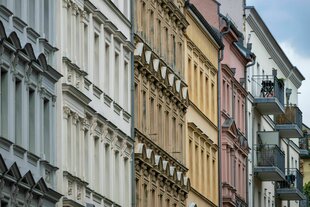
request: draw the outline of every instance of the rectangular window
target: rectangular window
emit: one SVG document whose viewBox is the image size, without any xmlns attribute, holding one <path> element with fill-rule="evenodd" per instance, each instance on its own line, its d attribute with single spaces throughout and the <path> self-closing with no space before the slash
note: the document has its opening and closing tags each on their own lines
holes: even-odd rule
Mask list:
<svg viewBox="0 0 310 207">
<path fill-rule="evenodd" d="M 204 83 L 203 78 L 203 71 L 200 71 L 200 84 L 199 82 L 200 86 L 199 88 L 200 92 L 200 96 L 199 94 L 200 98 L 199 96 L 200 102 L 200 108 L 202 111 L 203 107 L 203 103 L 204 105 L 203 99 L 204 101 L 203 92 L 204 90 L 203 81 Z"/>
<path fill-rule="evenodd" d="M 159 47 L 159 52 L 161 56 L 163 54 L 162 47 L 163 49 L 162 45 L 162 41 L 161 28 L 161 21 L 159 18 L 157 28 L 157 36 L 158 34 L 157 39 L 157 43 Z"/>
<path fill-rule="evenodd" d="M 213 100 L 216 100 L 217 97 L 215 95 L 215 88 L 213 82 L 211 85 L 211 92 L 212 94 L 211 95 Z M 212 101 L 211 110 L 213 114 L 212 118 L 215 119 L 216 115 L 215 105 L 215 101 Z"/>
<path fill-rule="evenodd" d="M 8 134 L 8 76 L 6 71 L 2 70 L 1 71 L 1 92 L 0 96 L 1 112 L 1 125 L 0 132 L 1 136 L 7 138 Z"/>
<path fill-rule="evenodd" d="M 146 93 L 144 90 L 142 93 L 142 105 L 143 103 L 142 108 L 142 128 L 143 132 L 146 132 L 147 127 L 146 124 L 146 115 L 147 117 L 146 112 L 147 111 L 146 104 Z"/>
<path fill-rule="evenodd" d="M 88 144 L 89 138 L 88 134 L 89 134 L 88 130 L 85 130 L 84 133 L 84 174 L 86 181 L 89 181 L 89 148 L 88 150 L 89 145 Z"/>
<path fill-rule="evenodd" d="M 129 83 L 129 67 L 128 67 L 129 65 L 127 61 L 125 61 L 124 68 L 124 85 L 123 94 L 124 92 L 123 98 L 124 96 L 123 103 L 125 111 L 129 111 L 128 105 L 129 101 L 129 86 L 130 88 Z"/>
<path fill-rule="evenodd" d="M 94 59 L 93 80 L 95 85 L 98 86 L 99 86 L 99 74 L 100 76 L 99 71 L 99 35 L 95 33 L 94 36 Z"/>
<path fill-rule="evenodd" d="M 128 159 L 124 159 L 124 164 L 125 180 L 125 190 L 124 197 L 125 195 L 124 199 L 125 203 L 129 203 L 129 193 L 127 193 L 131 191 L 129 183 L 130 179 L 130 173 L 131 173 L 129 169 L 130 169 L 129 166 L 128 161 L 129 163 Z"/>
<path fill-rule="evenodd" d="M 116 200 L 119 201 L 119 193 L 120 187 L 119 183 L 120 184 L 119 180 L 121 179 L 120 176 L 120 169 L 119 164 L 120 166 L 119 157 L 119 152 L 115 152 L 115 167 L 114 172 L 115 177 L 114 190 L 115 190 L 114 193 L 116 196 Z"/>
<path fill-rule="evenodd" d="M 44 150 L 45 158 L 46 160 L 50 160 L 50 152 L 51 148 L 50 135 L 50 103 L 48 99 L 44 99 L 44 133 Z"/>
<path fill-rule="evenodd" d="M 155 133 L 155 121 L 156 123 L 155 116 L 155 101 L 153 97 L 151 97 L 150 100 L 150 119 L 149 117 L 150 125 L 150 133 L 153 135 L 151 136 L 155 138 L 157 136 L 153 133 Z"/>
<path fill-rule="evenodd" d="M 193 89 L 193 97 L 192 97 L 193 99 L 196 103 L 197 104 L 198 99 L 197 95 L 198 96 L 197 92 L 198 88 L 197 83 L 198 85 L 198 79 L 197 75 L 198 77 L 197 70 L 197 66 L 198 65 L 194 64 L 194 71 L 193 78 L 194 76 L 193 86 L 192 91 Z"/>
<path fill-rule="evenodd" d="M 158 106 L 158 117 L 157 124 L 158 134 L 159 138 L 158 136 L 159 142 L 161 147 L 163 147 L 164 141 L 163 143 L 164 138 L 163 135 L 164 137 L 163 133 L 164 127 L 162 127 L 163 120 L 162 117 L 162 107 L 159 103 Z"/>
<path fill-rule="evenodd" d="M 22 83 L 20 80 L 16 79 L 15 82 L 15 144 L 22 146 Z"/>
<path fill-rule="evenodd" d="M 72 141 L 72 135 L 71 137 L 72 131 L 71 133 L 72 125 L 72 116 L 69 116 L 67 120 L 67 164 L 69 169 L 72 169 L 72 146 L 73 142 Z"/>
<path fill-rule="evenodd" d="M 150 41 L 151 45 L 154 45 L 154 33 L 155 35 L 154 28 L 154 12 L 152 11 L 150 11 L 149 22 L 150 30 L 149 28 Z"/>
<path fill-rule="evenodd" d="M 93 159 L 93 180 L 98 181 L 93 183 L 95 183 L 94 185 L 96 190 L 99 190 L 99 164 L 100 166 L 99 161 L 99 139 L 98 137 L 94 137 L 94 150 L 93 154 L 94 152 Z"/>
<path fill-rule="evenodd" d="M 76 156 L 75 154 L 76 168 L 76 172 L 79 177 L 80 175 L 80 169 L 81 169 L 80 165 L 81 157 L 80 159 L 81 154 L 80 143 L 80 125 L 81 125 L 79 120 L 77 120 L 76 126 L 75 139 L 76 151 L 75 149 Z"/>
<path fill-rule="evenodd" d="M 192 87 L 193 89 L 192 84 L 193 86 L 192 79 L 192 63 L 190 58 L 188 58 L 188 69 L 187 71 L 188 75 L 188 79 L 189 95 L 191 99 L 192 97 Z"/>
<path fill-rule="evenodd" d="M 109 83 L 110 83 L 109 81 L 110 77 L 109 79 L 110 71 L 110 46 L 107 42 L 105 45 L 105 76 L 104 81 L 105 91 L 108 95 L 109 93 Z"/>
<path fill-rule="evenodd" d="M 84 66 L 86 71 L 90 70 L 88 68 L 88 25 L 86 24 L 84 24 Z"/>
<path fill-rule="evenodd" d="M 22 4 L 21 0 L 15 0 L 14 3 L 14 8 L 15 12 L 14 12 L 16 16 L 18 16 L 20 19 L 22 16 Z"/>
<path fill-rule="evenodd" d="M 35 0 L 28 0 L 28 22 L 30 27 L 35 28 L 35 13 L 36 15 L 35 10 Z"/>
<path fill-rule="evenodd" d="M 205 108 L 206 114 L 208 114 L 209 110 L 210 112 L 209 105 L 209 84 L 208 77 L 205 77 L 205 85 L 206 83 L 205 90 L 206 101 Z"/>
<path fill-rule="evenodd" d="M 109 145 L 105 145 L 105 169 L 104 167 L 105 171 L 105 183 L 106 181 L 105 188 L 105 192 L 109 197 L 110 193 L 110 178 L 111 180 L 110 173 L 110 147 Z"/>
<path fill-rule="evenodd" d="M 147 8 L 146 10 L 146 5 L 143 1 L 142 3 L 142 7 L 141 14 L 142 23 L 141 27 L 142 26 L 141 30 L 142 32 L 142 36 L 145 37 L 146 35 L 145 36 L 146 26 L 146 14 Z"/>
<path fill-rule="evenodd" d="M 173 146 L 172 144 L 173 148 L 173 155 L 175 158 L 177 154 L 180 153 L 177 148 L 177 146 L 178 140 L 176 130 L 176 118 L 174 117 L 172 117 L 172 136 L 173 144 L 172 142 Z"/>
<path fill-rule="evenodd" d="M 176 40 L 174 35 L 172 36 L 173 46 L 173 55 L 172 53 L 173 57 L 173 68 L 176 68 L 176 57 L 177 59 L 176 52 Z"/>
<path fill-rule="evenodd" d="M 166 48 L 165 54 L 166 58 L 166 59 L 169 63 L 169 39 L 168 28 L 165 28 L 165 44 L 164 42 L 165 46 L 164 48 Z"/>
<path fill-rule="evenodd" d="M 134 115 L 135 119 L 135 127 L 139 127 L 138 124 L 139 124 L 138 122 L 140 113 L 139 112 L 139 93 L 138 86 L 135 82 L 135 86 L 134 93 L 135 91 L 134 98 L 134 105 L 135 117 Z"/>
<path fill-rule="evenodd" d="M 169 133 L 170 129 L 169 122 L 169 112 L 167 111 L 165 111 L 165 120 L 164 124 L 166 125 L 164 125 L 165 131 L 165 139 L 164 137 L 165 142 L 164 147 L 169 150 L 166 151 L 170 152 L 170 140 Z"/>
<path fill-rule="evenodd" d="M 123 1 L 124 3 L 124 11 L 123 9 L 125 17 L 129 18 L 127 17 L 129 17 L 128 12 L 128 2 L 130 1 Z"/>
<path fill-rule="evenodd" d="M 49 37 L 49 26 L 51 25 L 49 19 L 50 8 L 49 7 L 49 0 L 44 0 L 44 33 L 46 38 L 48 39 Z"/>
<path fill-rule="evenodd" d="M 35 113 L 36 106 L 35 103 L 35 92 L 33 89 L 29 89 L 28 100 L 29 100 L 28 105 L 28 112 L 29 130 L 29 151 L 34 153 L 35 151 L 35 122 L 36 124 L 35 117 L 36 116 Z"/>
<path fill-rule="evenodd" d="M 114 81 L 114 99 L 118 104 L 119 102 L 119 67 L 120 63 L 118 62 L 120 62 L 119 55 L 118 53 L 115 53 L 115 66 Z"/>
</svg>

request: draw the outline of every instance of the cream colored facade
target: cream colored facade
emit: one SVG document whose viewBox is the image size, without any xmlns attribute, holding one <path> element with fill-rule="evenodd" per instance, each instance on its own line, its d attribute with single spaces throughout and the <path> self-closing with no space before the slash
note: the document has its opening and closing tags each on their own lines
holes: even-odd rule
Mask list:
<svg viewBox="0 0 310 207">
<path fill-rule="evenodd" d="M 186 206 L 186 200 L 190 185 L 189 180 L 186 176 L 187 169 L 184 164 L 185 131 L 186 125 L 185 118 L 185 114 L 188 104 L 188 97 L 187 86 L 184 82 L 183 77 L 184 66 L 182 60 L 184 56 L 184 32 L 188 24 L 183 14 L 184 6 L 184 1 L 177 1 L 137 0 L 135 6 L 135 36 L 134 40 L 135 50 L 134 54 L 135 92 L 134 97 L 135 103 L 135 154 L 136 190 L 136 206 L 142 207 L 147 206 Z"/>
<path fill-rule="evenodd" d="M 186 19 L 189 23 L 187 30 L 187 35 L 185 53 L 185 78 L 189 88 L 189 107 L 186 116 L 187 123 L 186 142 L 186 164 L 189 169 L 189 176 L 191 180 L 191 189 L 188 200 L 188 205 L 207 206 L 218 206 L 218 145 L 218 128 L 217 123 L 218 119 L 217 114 L 218 109 L 217 100 L 217 78 L 218 56 L 220 47 L 219 43 L 214 40 L 212 35 L 208 29 L 204 24 L 207 24 L 204 19 L 199 18 L 197 12 L 191 4 L 187 9 L 186 15 Z"/>
</svg>

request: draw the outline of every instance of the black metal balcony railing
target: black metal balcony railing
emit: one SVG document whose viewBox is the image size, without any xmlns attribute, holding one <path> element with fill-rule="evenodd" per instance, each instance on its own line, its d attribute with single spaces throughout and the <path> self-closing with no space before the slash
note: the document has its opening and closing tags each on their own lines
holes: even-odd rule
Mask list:
<svg viewBox="0 0 310 207">
<path fill-rule="evenodd" d="M 300 109 L 295 105 L 286 105 L 285 109 L 285 113 L 284 114 L 280 114 L 275 116 L 275 123 L 278 124 L 296 124 L 301 130 L 302 128 L 302 113 Z"/>
<path fill-rule="evenodd" d="M 310 149 L 308 148 L 309 144 L 308 141 L 309 143 L 308 139 L 309 141 L 309 137 L 303 137 L 299 139 L 299 148 L 302 150 L 306 150 Z"/>
<path fill-rule="evenodd" d="M 285 169 L 285 155 L 283 151 L 276 145 L 270 145 L 260 144 L 255 146 L 256 152 L 256 166 L 267 167 L 273 166 L 274 167 L 278 167 L 283 173 Z"/>
<path fill-rule="evenodd" d="M 276 76 L 272 75 L 253 75 L 252 79 L 253 81 L 252 89 L 252 93 L 255 98 L 260 98 L 265 97 L 263 98 L 273 97 L 277 98 L 282 105 L 284 105 L 284 85 L 283 81 L 278 79 Z"/>
<path fill-rule="evenodd" d="M 286 177 L 285 175 L 286 180 L 284 181 L 279 181 L 278 184 L 277 188 L 295 188 L 299 190 L 301 192 L 303 192 L 303 177 L 299 170 L 295 168 L 290 168 L 286 169 Z"/>
</svg>

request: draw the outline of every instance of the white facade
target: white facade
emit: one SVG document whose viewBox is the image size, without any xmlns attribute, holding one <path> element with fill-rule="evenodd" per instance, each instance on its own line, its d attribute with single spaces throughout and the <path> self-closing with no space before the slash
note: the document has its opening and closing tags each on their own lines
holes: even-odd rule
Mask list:
<svg viewBox="0 0 310 207">
<path fill-rule="evenodd" d="M 55 191 L 56 185 L 56 158 L 57 150 L 55 146 L 56 142 L 56 105 L 56 83 L 62 75 L 55 70 L 54 57 L 55 50 L 54 40 L 51 35 L 54 30 L 53 24 L 44 25 L 52 16 L 53 6 L 51 1 L 2 1 L 0 3 L 0 66 L 1 70 L 0 81 L 0 149 L 0 194 L 1 206 L 54 206 L 61 196 Z M 31 8 L 27 7 L 27 3 L 33 3 Z"/>
<path fill-rule="evenodd" d="M 133 150 L 133 141 L 131 137 L 131 116 L 130 112 L 131 106 L 130 86 L 131 80 L 131 53 L 133 49 L 130 40 L 131 23 L 129 19 L 130 15 L 130 1 L 94 0 L 90 1 L 70 0 L 58 0 L 56 8 L 57 12 L 56 22 L 58 22 L 56 29 L 57 38 L 56 43 L 59 50 L 57 60 L 58 69 L 64 76 L 58 90 L 59 101 L 57 103 L 57 130 L 57 145 L 60 149 L 57 158 L 59 168 L 57 180 L 58 189 L 63 195 L 62 204 L 66 206 L 131 206 L 131 154 Z"/>
<path fill-rule="evenodd" d="M 252 45 L 252 51 L 256 56 L 256 64 L 247 70 L 247 86 L 248 90 L 251 94 L 248 100 L 248 112 L 247 116 L 248 120 L 248 130 L 249 144 L 252 149 L 249 156 L 249 187 L 249 206 L 299 206 L 299 200 L 286 201 L 286 199 L 279 199 L 277 194 L 275 194 L 275 189 L 279 187 L 278 181 L 263 181 L 258 178 L 254 172 L 254 167 L 257 161 L 255 155 L 257 149 L 255 146 L 260 144 L 258 132 L 273 132 L 277 133 L 274 115 L 265 115 L 261 114 L 254 103 L 255 96 L 261 89 L 256 86 L 261 83 L 254 77 L 261 76 L 273 75 L 273 70 L 277 71 L 277 78 L 284 81 L 284 105 L 298 105 L 298 90 L 304 78 L 297 69 L 292 65 L 271 34 L 259 15 L 253 7 L 246 9 L 247 16 L 246 19 L 246 30 L 245 37 Z M 277 144 L 285 156 L 285 163 L 286 175 L 288 168 L 295 168 L 299 169 L 299 147 L 298 139 L 293 137 L 285 138 L 284 137 L 276 138 L 280 135 L 276 135 L 266 141 L 272 143 L 280 143 Z M 287 88 L 293 90 L 288 101 L 286 96 Z"/>
</svg>

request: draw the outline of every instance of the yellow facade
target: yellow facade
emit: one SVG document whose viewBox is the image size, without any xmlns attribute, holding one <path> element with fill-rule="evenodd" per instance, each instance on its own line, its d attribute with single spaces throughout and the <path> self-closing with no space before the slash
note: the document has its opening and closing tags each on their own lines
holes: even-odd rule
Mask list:
<svg viewBox="0 0 310 207">
<path fill-rule="evenodd" d="M 185 79 L 189 89 L 189 98 L 190 102 L 188 110 L 186 114 L 187 125 L 186 138 L 186 165 L 189 169 L 189 175 L 191 182 L 191 190 L 187 202 L 189 204 L 194 203 L 199 206 L 218 206 L 218 188 L 218 129 L 217 125 L 218 119 L 217 110 L 218 112 L 217 95 L 217 78 L 218 56 L 219 47 L 208 32 L 202 25 L 189 8 L 186 14 L 186 19 L 189 24 L 186 31 L 187 35 L 185 46 Z"/>
</svg>

